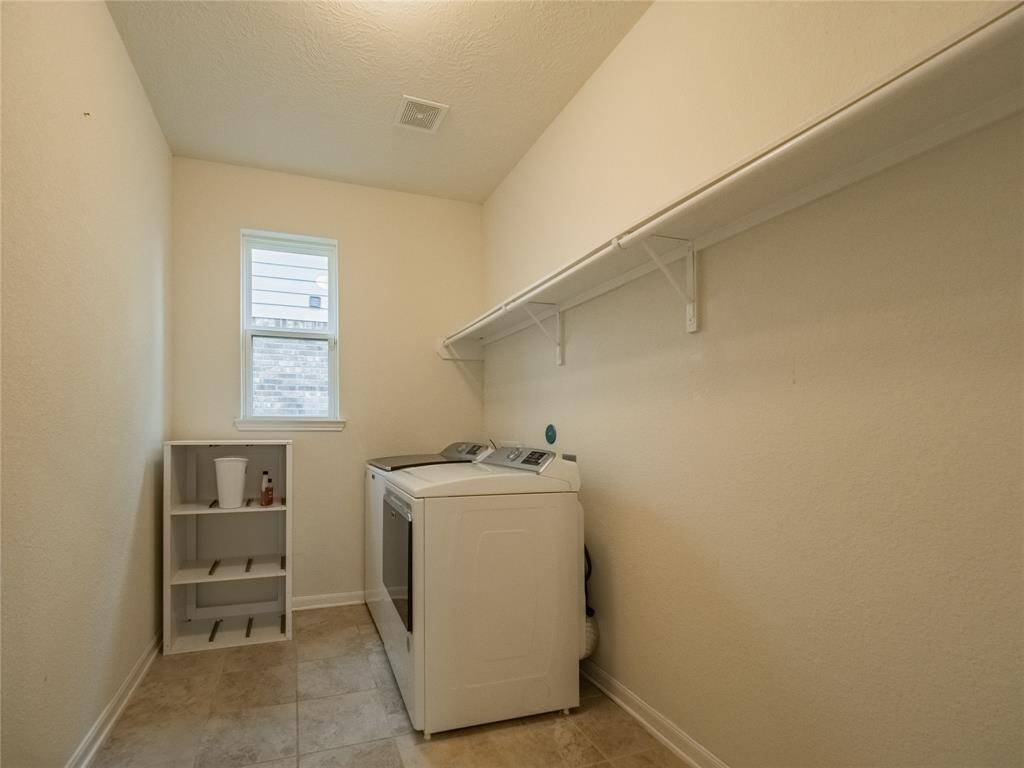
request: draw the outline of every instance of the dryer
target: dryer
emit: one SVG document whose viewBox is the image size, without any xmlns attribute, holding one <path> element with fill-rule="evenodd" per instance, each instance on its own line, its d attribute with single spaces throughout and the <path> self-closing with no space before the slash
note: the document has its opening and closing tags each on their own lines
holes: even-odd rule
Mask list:
<svg viewBox="0 0 1024 768">
<path fill-rule="evenodd" d="M 438 454 L 417 454 L 381 457 L 368 460 L 365 474 L 364 491 L 364 598 L 385 645 L 405 644 L 405 629 L 391 602 L 383 581 L 382 560 L 382 514 L 385 479 L 390 473 L 406 468 L 447 463 L 466 463 L 479 460 L 491 452 L 491 448 L 483 442 L 465 441 L 450 444 Z M 397 678 L 403 677 L 404 673 L 396 667 L 395 672 Z"/>
<path fill-rule="evenodd" d="M 579 705 L 578 662 L 584 642 L 583 512 L 577 497 L 580 485 L 577 465 L 539 448 L 502 448 L 476 463 L 422 466 L 395 471 L 386 476 L 382 509 L 383 581 L 392 609 L 402 620 L 403 642 L 384 642 L 413 726 L 424 734 L 574 707 Z"/>
</svg>

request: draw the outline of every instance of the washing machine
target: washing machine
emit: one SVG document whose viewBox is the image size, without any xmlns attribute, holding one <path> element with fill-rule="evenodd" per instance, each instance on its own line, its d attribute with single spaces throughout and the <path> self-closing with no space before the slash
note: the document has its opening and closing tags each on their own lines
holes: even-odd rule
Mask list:
<svg viewBox="0 0 1024 768">
<path fill-rule="evenodd" d="M 580 483 L 577 465 L 544 449 L 502 448 L 478 462 L 422 466 L 393 471 L 385 477 L 382 505 L 382 578 L 392 612 L 400 618 L 402 631 L 385 640 L 385 647 L 414 728 L 427 735 L 446 730 L 575 707 L 579 704 L 578 663 L 584 643 L 583 511 L 578 499 Z"/>
<path fill-rule="evenodd" d="M 491 452 L 490 446 L 482 442 L 465 441 L 450 444 L 438 454 L 416 454 L 382 457 L 371 459 L 367 462 L 364 488 L 364 598 L 380 634 L 387 646 L 405 642 L 405 631 L 401 621 L 394 609 L 383 583 L 382 560 L 382 514 L 385 479 L 391 472 L 413 467 L 453 463 L 467 463 L 480 460 Z M 396 677 L 401 673 L 396 669 Z"/>
</svg>

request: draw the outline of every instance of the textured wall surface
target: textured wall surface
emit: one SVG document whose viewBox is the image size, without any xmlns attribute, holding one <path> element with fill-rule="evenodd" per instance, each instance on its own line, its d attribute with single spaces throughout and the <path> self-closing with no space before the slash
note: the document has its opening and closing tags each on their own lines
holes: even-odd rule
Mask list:
<svg viewBox="0 0 1024 768">
<path fill-rule="evenodd" d="M 567 366 L 554 368 L 546 339 L 529 330 L 488 348 L 484 415 L 489 436 L 539 443 L 547 422 L 558 424 L 561 449 L 581 455 L 588 538 L 596 558 L 595 595 L 603 632 L 598 664 L 735 768 L 870 766 L 1016 766 L 1021 764 L 1021 292 L 1021 127 L 1018 121 L 993 128 L 719 245 L 702 258 L 703 329 L 695 336 L 682 332 L 682 307 L 661 276 L 653 275 L 567 313 Z M 1010 6 L 979 3 L 656 3 L 636 24 L 485 203 L 488 304 L 496 303 L 937 46 Z"/>
<path fill-rule="evenodd" d="M 488 300 L 490 306 L 625 230 L 633 224 L 907 64 L 917 61 L 923 52 L 1013 4 L 1009 3 L 701 2 L 661 2 L 649 9 L 489 198 L 485 206 Z"/>
<path fill-rule="evenodd" d="M 644 11 L 647 2 L 562 3 L 505 1 L 495 2 L 315 2 L 109 3 L 176 156 L 189 156 L 479 202 L 489 194 Z M 451 110 L 436 136 L 392 125 L 403 93 L 451 105 Z"/>
<path fill-rule="evenodd" d="M 734 768 L 943 767 L 1008 768 L 1022 765 L 1022 447 L 1024 208 L 1024 125 L 1019 117 L 953 143 L 727 241 L 702 253 L 703 328 L 698 335 L 685 334 L 678 297 L 657 273 L 566 313 L 566 367 L 553 366 L 548 341 L 531 329 L 490 346 L 486 366 L 485 410 L 488 435 L 540 443 L 546 422 L 558 424 L 560 449 L 580 454 L 587 539 L 596 567 L 591 589 L 602 632 L 596 662 Z"/>
<path fill-rule="evenodd" d="M 156 635 L 160 601 L 158 589 L 160 443 L 167 430 L 166 300 L 170 255 L 171 156 L 114 24 L 103 4 L 3 3 L 3 19 L 3 338 L 2 763 L 11 768 L 62 767 Z"/>
<path fill-rule="evenodd" d="M 481 309 L 482 281 L 480 209 L 477 205 L 176 157 L 174 161 L 174 209 L 173 326 L 174 332 L 173 431 L 175 438 L 262 436 L 258 433 L 238 433 L 232 424 L 240 409 L 240 229 L 249 228 L 335 238 L 338 242 L 340 305 L 341 415 L 349 421 L 344 432 L 274 432 L 264 436 L 294 439 L 294 476 L 296 515 L 294 524 L 295 596 L 362 591 L 362 484 L 365 459 L 380 455 L 434 451 L 457 439 L 479 438 L 482 426 L 480 369 L 467 372 L 436 357 L 436 341 L 455 323 Z"/>
</svg>

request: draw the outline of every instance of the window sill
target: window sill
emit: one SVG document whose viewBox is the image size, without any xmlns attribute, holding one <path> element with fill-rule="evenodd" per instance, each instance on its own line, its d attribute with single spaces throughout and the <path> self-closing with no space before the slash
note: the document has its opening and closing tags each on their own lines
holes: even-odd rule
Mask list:
<svg viewBox="0 0 1024 768">
<path fill-rule="evenodd" d="M 243 418 L 236 418 L 234 422 L 235 428 L 240 431 L 342 431 L 347 424 L 346 420 L 302 419 Z"/>
</svg>

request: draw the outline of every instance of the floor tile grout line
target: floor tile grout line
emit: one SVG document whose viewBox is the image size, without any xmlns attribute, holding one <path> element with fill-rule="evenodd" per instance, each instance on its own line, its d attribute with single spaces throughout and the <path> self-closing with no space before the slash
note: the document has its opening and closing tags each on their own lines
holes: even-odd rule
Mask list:
<svg viewBox="0 0 1024 768">
<path fill-rule="evenodd" d="M 622 760 L 627 758 L 645 754 L 656 750 L 656 747 L 646 747 L 636 751 L 632 751 L 621 754 L 614 757 L 605 758 L 610 762 Z"/>
<path fill-rule="evenodd" d="M 380 688 L 375 686 L 376 687 L 349 691 L 345 691 L 319 696 L 301 698 L 296 698 L 295 703 L 300 703 L 310 701 L 318 701 L 331 698 L 359 693 L 363 693 L 380 690 Z"/>
<path fill-rule="evenodd" d="M 619 755 L 614 758 L 608 758 L 609 762 L 614 761 L 624 760 L 624 759 L 641 755 L 656 751 L 657 747 L 646 747 L 646 748 L 633 752 L 629 752 Z"/>
<path fill-rule="evenodd" d="M 217 690 L 219 690 L 220 684 L 224 674 L 224 668 L 226 665 L 226 658 L 221 664 L 217 673 L 217 682 L 214 688 L 210 703 L 210 707 L 205 719 L 201 725 L 194 756 L 193 757 L 193 768 L 197 768 L 202 747 L 203 739 L 206 728 L 213 716 L 213 708 Z"/>
<path fill-rule="evenodd" d="M 401 734 L 390 734 L 387 736 L 364 740 L 327 748 L 327 749 L 316 750 L 306 753 L 298 752 L 297 759 L 304 756 L 337 749 L 347 748 L 370 743 L 382 741 L 393 741 L 400 736 L 404 736 L 417 733 L 410 723 L 410 732 Z M 385 719 L 389 718 L 389 713 L 385 712 Z M 379 690 L 376 688 L 368 690 Z M 322 697 L 325 698 L 333 698 L 331 697 Z"/>
<path fill-rule="evenodd" d="M 583 739 L 593 747 L 597 754 L 601 756 L 603 760 L 610 763 L 612 758 L 608 757 L 588 735 L 574 722 L 570 720 L 569 724 L 583 737 Z"/>
<path fill-rule="evenodd" d="M 285 701 L 274 703 L 263 703 L 250 706 L 243 706 L 232 709 L 219 712 L 211 710 L 209 717 L 216 714 L 226 714 L 232 712 L 243 711 L 249 709 L 254 709 L 291 704 L 296 704 L 308 701 L 315 701 L 320 700 L 358 693 L 363 693 L 373 691 L 379 691 L 384 689 L 393 688 L 397 690 L 396 686 L 381 685 L 374 683 L 372 687 L 340 691 L 328 694 L 317 696 L 309 696 L 304 698 L 300 698 L 296 689 L 296 698 L 291 701 Z M 252 670 L 239 670 L 237 671 L 258 672 L 265 671 L 263 669 L 256 669 Z M 275 667 L 265 668 L 266 669 L 272 669 Z"/>
<path fill-rule="evenodd" d="M 397 750 L 397 736 L 389 736 L 385 737 L 350 743 L 342 745 L 319 749 L 309 752 L 297 752 L 296 756 L 297 762 L 300 758 L 332 751 L 377 743 L 394 742 Z M 250 768 L 250 766 L 245 766 L 245 768 Z M 252 764 L 257 766 L 260 764 Z"/>
<path fill-rule="evenodd" d="M 296 673 L 296 700 L 294 705 L 295 719 L 295 762 L 296 768 L 298 768 L 300 757 L 300 740 L 298 702 L 298 692 L 297 688 L 298 682 L 298 676 Z"/>
</svg>

